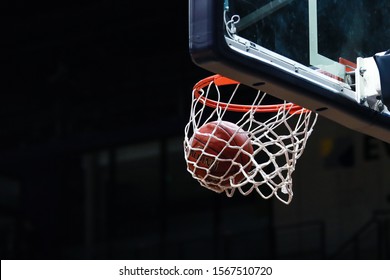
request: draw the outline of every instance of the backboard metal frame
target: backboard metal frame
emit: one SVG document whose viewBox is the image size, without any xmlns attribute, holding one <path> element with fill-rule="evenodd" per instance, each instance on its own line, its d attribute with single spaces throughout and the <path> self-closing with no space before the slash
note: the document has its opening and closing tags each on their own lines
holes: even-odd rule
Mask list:
<svg viewBox="0 0 390 280">
<path fill-rule="evenodd" d="M 196 65 L 213 73 L 217 73 L 240 82 L 246 85 L 268 93 L 280 99 L 289 101 L 318 113 L 327 118 L 353 130 L 369 135 L 384 141 L 390 143 L 390 116 L 387 110 L 383 111 L 375 110 L 361 103 L 360 96 L 348 84 L 323 74 L 309 67 L 294 61 L 238 36 L 231 37 L 227 36 L 224 23 L 224 8 L 226 4 L 224 0 L 189 0 L 189 49 L 192 60 Z M 315 28 L 315 18 L 311 17 L 311 28 Z M 318 56 L 310 58 L 318 62 Z M 283 0 L 274 0 L 282 5 Z M 315 44 L 311 43 L 311 47 L 315 48 Z M 324 56 L 319 62 L 326 60 Z"/>
</svg>

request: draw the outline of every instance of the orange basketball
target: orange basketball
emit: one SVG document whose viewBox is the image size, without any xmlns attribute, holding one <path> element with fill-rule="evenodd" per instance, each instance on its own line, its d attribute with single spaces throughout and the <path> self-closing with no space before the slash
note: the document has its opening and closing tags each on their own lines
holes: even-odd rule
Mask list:
<svg viewBox="0 0 390 280">
<path fill-rule="evenodd" d="M 247 133 L 234 123 L 223 121 L 219 122 L 215 121 L 203 125 L 195 134 L 191 140 L 188 155 L 188 167 L 194 174 L 196 178 L 204 180 L 208 186 L 220 191 L 222 190 L 216 184 L 226 187 L 231 186 L 230 181 L 231 177 L 234 183 L 239 183 L 243 180 L 245 175 L 240 169 L 241 164 L 247 173 L 252 167 L 250 154 L 253 154 L 253 148 Z M 244 149 L 249 155 L 243 152 Z"/>
</svg>

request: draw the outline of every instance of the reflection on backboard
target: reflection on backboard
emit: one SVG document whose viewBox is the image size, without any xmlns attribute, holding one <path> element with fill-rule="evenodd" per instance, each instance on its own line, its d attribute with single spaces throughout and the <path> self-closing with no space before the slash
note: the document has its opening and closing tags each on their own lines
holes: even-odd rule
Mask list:
<svg viewBox="0 0 390 280">
<path fill-rule="evenodd" d="M 387 19 L 390 9 L 390 2 L 378 0 L 339 0 L 190 0 L 190 51 L 193 61 L 201 67 L 266 92 L 281 99 L 303 106 L 345 126 L 390 143 L 390 76 L 390 55 L 386 51 L 390 46 L 390 23 Z"/>
</svg>

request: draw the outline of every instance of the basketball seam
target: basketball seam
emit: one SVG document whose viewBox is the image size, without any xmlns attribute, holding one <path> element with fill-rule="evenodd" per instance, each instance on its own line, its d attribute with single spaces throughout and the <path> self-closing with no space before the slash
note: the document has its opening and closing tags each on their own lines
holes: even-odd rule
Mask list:
<svg viewBox="0 0 390 280">
<path fill-rule="evenodd" d="M 220 155 L 222 159 L 230 159 L 220 153 L 222 152 L 215 149 L 214 149 L 210 146 L 207 147 L 209 148 L 215 152 L 216 152 L 216 156 Z M 209 134 L 213 136 L 210 136 L 219 139 L 223 139 L 218 137 L 213 134 L 215 133 L 209 133 L 199 132 L 202 134 Z M 196 137 L 196 135 L 199 135 L 199 133 L 195 135 L 194 139 L 198 140 L 201 143 L 205 146 L 206 146 L 207 142 L 205 143 Z M 209 123 L 212 124 L 214 126 L 213 131 L 214 132 L 215 132 L 214 130 L 216 126 L 216 124 L 214 123 Z M 223 129 L 228 135 L 231 139 L 231 135 L 224 129 Z M 220 126 L 218 127 L 222 128 L 224 127 Z"/>
<path fill-rule="evenodd" d="M 203 142 L 205 141 L 202 141 L 195 136 L 194 139 L 195 140 L 196 140 L 202 144 L 203 144 L 204 147 L 206 147 L 206 143 Z M 226 174 L 226 171 L 222 172 L 217 172 L 217 174 L 212 176 L 221 176 Z M 219 155 L 218 151 L 209 146 L 207 148 L 214 151 L 216 153 L 215 157 L 217 158 L 217 155 Z M 228 158 L 222 157 L 220 158 L 226 159 Z M 195 165 L 197 161 L 196 159 L 195 163 Z M 224 155 L 222 154 L 220 155 L 220 156 Z"/>
<path fill-rule="evenodd" d="M 215 149 L 212 147 L 208 145 L 207 148 L 212 150 L 217 154 L 214 156 L 217 156 L 221 153 L 219 152 Z M 203 144 L 204 147 L 206 147 L 207 141 L 206 143 L 203 141 L 199 139 L 198 139 L 195 135 L 194 140 L 196 140 L 202 144 Z M 223 155 L 222 153 L 221 156 Z"/>
<path fill-rule="evenodd" d="M 216 153 L 215 157 L 217 158 L 226 159 L 230 159 L 228 158 L 222 154 L 212 147 L 208 145 L 207 148 L 215 152 Z M 197 138 L 195 134 L 194 139 L 195 140 L 196 140 L 202 144 L 203 144 L 204 147 L 206 147 L 207 141 L 206 143 L 203 141 Z M 227 171 L 223 171 L 225 172 L 221 172 L 221 174 L 219 175 L 219 172 L 217 176 L 220 176 L 225 175 Z M 230 137 L 230 134 L 224 129 L 224 130 Z M 232 164 L 234 169 L 235 165 Z M 216 137 L 214 135 L 210 137 Z"/>
<path fill-rule="evenodd" d="M 208 143 L 211 136 L 218 140 L 225 142 L 231 147 L 233 146 L 242 148 L 237 151 L 241 154 L 236 158 L 235 163 L 238 160 L 241 166 L 247 161 L 244 158 L 242 149 L 244 145 L 246 148 L 248 144 L 246 139 L 243 145 L 239 145 L 235 138 L 233 136 L 237 135 L 240 131 L 240 126 L 236 132 L 234 127 L 224 126 L 222 122 L 219 126 L 216 122 L 209 123 L 212 127 L 212 132 L 201 132 L 195 133 L 193 140 L 197 141 L 206 148 L 207 141 Z M 222 159 L 229 159 L 231 158 L 226 156 L 220 151 L 209 145 L 208 145 L 207 149 L 209 149 L 216 154 L 212 156 L 216 158 L 213 160 Z M 225 133 L 226 136 L 228 136 L 228 140 L 222 139 L 225 137 L 218 137 L 215 135 L 216 131 L 216 128 L 221 128 L 220 133 Z M 235 173 L 240 171 L 240 169 L 237 165 L 233 164 L 233 160 L 230 170 Z M 210 138 L 205 141 L 200 139 L 200 136 L 207 136 Z M 216 174 L 214 176 L 221 176 L 226 174 L 227 171 Z M 249 162 L 251 160 L 249 156 Z M 226 144 L 224 148 L 226 148 Z"/>
<path fill-rule="evenodd" d="M 232 136 L 232 133 L 231 135 L 229 131 L 222 126 L 219 127 L 222 128 L 230 137 L 230 138 L 235 145 L 238 146 L 237 142 L 235 141 L 234 136 L 232 139 L 232 137 L 234 134 L 234 132 Z M 242 153 L 241 148 L 239 152 L 240 162 L 240 164 L 241 166 L 244 161 L 244 159 L 242 157 Z M 230 141 L 227 142 L 229 142 L 228 144 L 230 145 Z M 241 147 L 240 145 L 239 147 Z"/>
</svg>

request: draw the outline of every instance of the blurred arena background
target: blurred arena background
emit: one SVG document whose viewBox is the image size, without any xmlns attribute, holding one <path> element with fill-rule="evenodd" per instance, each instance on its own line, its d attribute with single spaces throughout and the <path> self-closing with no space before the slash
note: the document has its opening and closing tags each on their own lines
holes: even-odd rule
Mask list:
<svg viewBox="0 0 390 280">
<path fill-rule="evenodd" d="M 1 2 L 1 30 L 0 139 L 0 259 L 390 259 L 390 145 L 347 129 L 320 117 L 294 175 L 294 200 L 288 207 L 275 199 L 264 200 L 255 194 L 245 197 L 236 195 L 232 198 L 216 194 L 199 186 L 186 170 L 183 152 L 183 130 L 189 116 L 192 86 L 200 79 L 210 74 L 194 65 L 188 53 L 188 1 L 142 2 L 98 0 L 57 1 L 48 5 L 21 0 Z"/>
</svg>

